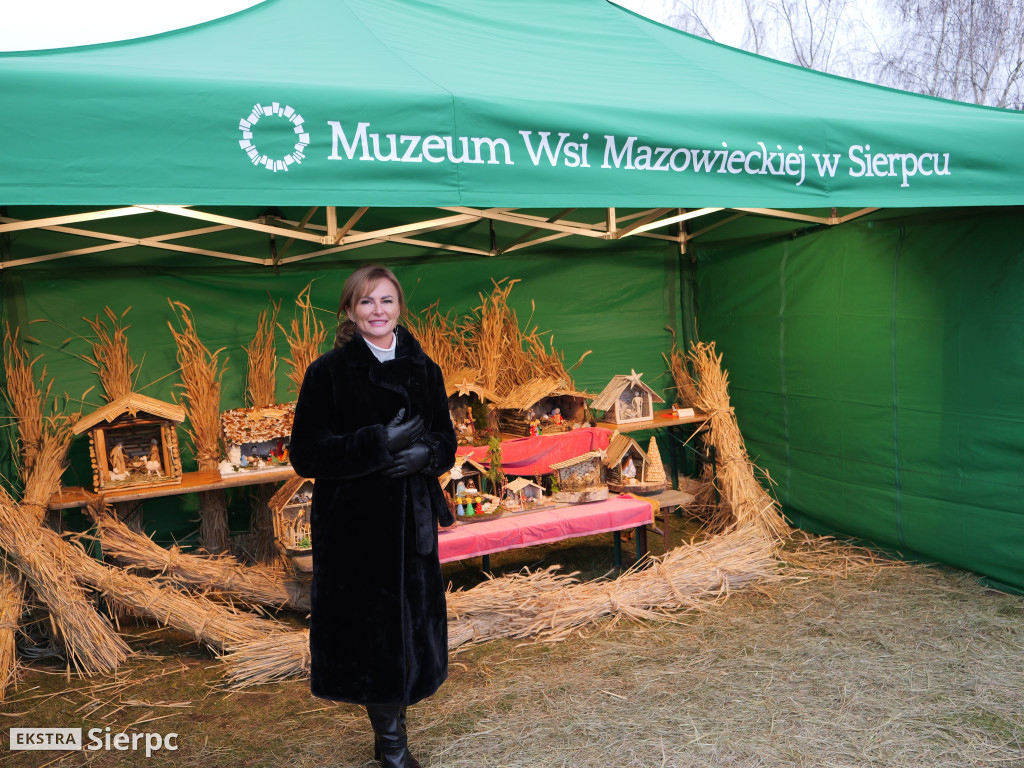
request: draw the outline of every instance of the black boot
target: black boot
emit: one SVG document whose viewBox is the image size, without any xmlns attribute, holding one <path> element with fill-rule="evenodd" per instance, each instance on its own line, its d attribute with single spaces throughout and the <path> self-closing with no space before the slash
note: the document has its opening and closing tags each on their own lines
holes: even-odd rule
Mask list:
<svg viewBox="0 0 1024 768">
<path fill-rule="evenodd" d="M 374 760 L 381 762 L 381 744 L 379 735 L 375 731 L 374 746 Z M 399 718 L 400 720 L 400 726 L 404 732 L 406 729 L 406 717 L 407 707 L 401 706 Z"/>
<path fill-rule="evenodd" d="M 410 753 L 408 749 L 404 707 L 396 706 L 367 706 L 367 712 L 375 734 L 375 757 L 384 768 L 421 768 L 420 764 Z"/>
</svg>

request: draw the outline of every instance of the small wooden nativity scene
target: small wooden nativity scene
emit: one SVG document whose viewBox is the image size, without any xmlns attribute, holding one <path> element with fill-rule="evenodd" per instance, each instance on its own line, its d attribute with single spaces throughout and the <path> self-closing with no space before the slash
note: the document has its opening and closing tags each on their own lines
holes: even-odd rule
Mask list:
<svg viewBox="0 0 1024 768">
<path fill-rule="evenodd" d="M 268 504 L 272 515 L 275 547 L 282 555 L 290 560 L 297 571 L 304 572 L 312 572 L 312 548 L 310 514 L 314 480 L 295 476 L 287 480 L 271 498 Z"/>
<path fill-rule="evenodd" d="M 278 405 L 232 409 L 221 414 L 221 422 L 227 458 L 219 464 L 220 475 L 227 476 L 242 472 L 251 472 L 290 465 L 288 455 L 291 433 L 294 421 L 295 402 Z"/>
<path fill-rule="evenodd" d="M 550 465 L 552 472 L 552 499 L 557 502 L 573 504 L 604 500 L 609 497 L 609 488 L 605 481 L 604 451 L 596 450 Z"/>
<path fill-rule="evenodd" d="M 503 510 L 499 497 L 494 493 L 487 492 L 490 488 L 486 480 L 488 469 L 468 456 L 458 456 L 453 467 L 439 479 L 446 498 L 458 523 L 472 522 L 500 516 Z"/>
<path fill-rule="evenodd" d="M 93 487 L 96 492 L 181 484 L 183 474 L 176 427 L 187 418 L 184 409 L 177 405 L 132 392 L 79 419 L 72 429 L 75 436 L 88 432 L 93 474 Z"/>
<path fill-rule="evenodd" d="M 500 431 L 506 434 L 518 436 L 534 436 L 559 433 L 584 426 L 587 422 L 587 394 L 569 387 L 563 379 L 549 377 L 532 380 L 518 387 L 493 405 Z"/>
<path fill-rule="evenodd" d="M 622 424 L 649 421 L 654 418 L 654 403 L 664 403 L 664 399 L 640 379 L 643 375 L 632 370 L 630 375 L 615 375 L 607 386 L 591 403 L 591 408 L 605 412 L 603 421 L 615 424 Z"/>
<path fill-rule="evenodd" d="M 615 432 L 605 452 L 604 463 L 607 486 L 612 492 L 619 493 L 652 494 L 667 488 L 667 479 L 656 439 L 652 436 L 646 453 L 635 440 L 624 434 Z"/>
</svg>

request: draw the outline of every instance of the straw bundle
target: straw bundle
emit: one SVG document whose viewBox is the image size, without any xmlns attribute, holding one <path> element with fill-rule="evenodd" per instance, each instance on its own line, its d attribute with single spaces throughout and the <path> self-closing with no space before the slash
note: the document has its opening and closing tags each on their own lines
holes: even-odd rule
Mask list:
<svg viewBox="0 0 1024 768">
<path fill-rule="evenodd" d="M 466 343 L 468 348 L 474 350 L 477 357 L 476 362 L 480 370 L 480 385 L 500 398 L 520 384 L 532 378 L 533 366 L 522 345 L 522 336 L 515 311 L 508 306 L 508 297 L 513 287 L 519 280 L 504 279 L 494 282 L 494 287 L 489 297 L 480 293 L 481 305 L 474 310 L 466 331 Z"/>
<path fill-rule="evenodd" d="M 535 328 L 530 334 L 524 336 L 522 341 L 531 362 L 533 378 L 557 378 L 565 381 L 567 389 L 574 390 L 575 386 L 570 374 L 570 370 L 575 370 L 592 351 L 588 349 L 570 369 L 565 369 L 564 358 L 564 353 L 556 351 L 554 344 L 554 335 L 550 335 L 547 347 Z"/>
<path fill-rule="evenodd" d="M 7 397 L 17 424 L 20 444 L 19 459 L 19 471 L 23 484 L 30 476 L 43 439 L 43 404 L 49 395 L 49 386 L 44 394 L 37 386 L 32 367 L 36 360 L 29 360 L 27 352 L 22 348 L 18 340 L 18 328 L 12 333 L 9 323 L 4 323 L 4 355 L 3 359 L 7 389 Z"/>
<path fill-rule="evenodd" d="M 18 508 L 7 492 L 0 488 L 0 547 L 15 565 L 36 596 L 48 610 L 52 628 L 64 647 L 69 665 L 78 672 L 87 675 L 115 669 L 130 654 L 130 650 L 107 621 L 102 618 L 76 581 L 68 554 L 76 550 L 51 530 L 41 526 Z M 90 559 L 83 551 L 82 557 Z"/>
<path fill-rule="evenodd" d="M 710 435 L 716 450 L 715 482 L 723 501 L 710 523 L 713 530 L 727 530 L 734 527 L 754 527 L 762 537 L 777 541 L 792 531 L 784 520 L 777 503 L 767 492 L 755 476 L 755 467 L 748 455 L 730 401 L 728 390 L 728 373 L 721 367 L 722 355 L 716 354 L 714 342 L 709 343 L 695 342 L 687 356 L 694 371 L 697 383 L 696 408 L 708 416 Z"/>
<path fill-rule="evenodd" d="M 298 316 L 292 318 L 289 331 L 280 326 L 289 345 L 291 357 L 284 360 L 290 369 L 288 375 L 291 382 L 291 388 L 297 395 L 309 364 L 319 356 L 322 347 L 327 337 L 327 332 L 323 323 L 316 319 L 310 297 L 312 281 L 299 294 L 295 302 Z"/>
<path fill-rule="evenodd" d="M 160 573 L 163 577 L 180 586 L 214 590 L 225 596 L 238 599 L 246 603 L 308 611 L 310 607 L 309 583 L 268 568 L 242 566 L 231 557 L 205 557 L 183 553 L 176 547 L 165 549 L 146 536 L 135 532 L 118 519 L 107 512 L 100 502 L 89 506 L 88 510 L 96 525 L 96 532 L 105 555 L 127 565 Z"/>
<path fill-rule="evenodd" d="M 53 415 L 43 420 L 43 434 L 32 467 L 25 480 L 21 505 L 22 510 L 30 514 L 38 522 L 42 522 L 45 516 L 49 500 L 59 488 L 72 438 L 71 424 L 72 418 L 55 411 Z"/>
<path fill-rule="evenodd" d="M 677 611 L 705 610 L 727 597 L 730 592 L 751 583 L 780 578 L 774 544 L 747 525 L 697 544 L 678 547 L 662 558 L 653 558 L 649 567 L 630 571 L 614 581 L 576 582 L 573 575 L 557 575 L 552 568 L 493 579 L 469 590 L 448 595 L 449 629 L 449 649 L 499 638 L 536 638 L 546 641 L 561 641 L 604 617 L 667 620 Z M 259 642 L 238 646 L 225 656 L 226 673 L 238 688 L 309 674 L 308 631 L 276 636 L 272 642 Z"/>
<path fill-rule="evenodd" d="M 121 324 L 131 307 L 127 307 L 119 317 L 107 306 L 105 313 L 110 322 L 110 328 L 98 316 L 93 319 L 83 318 L 96 336 L 90 343 L 93 357 L 81 357 L 97 369 L 104 392 L 105 399 L 109 402 L 113 402 L 131 393 L 133 389 L 132 382 L 132 375 L 137 369 L 129 353 L 126 332 L 129 327 Z"/>
<path fill-rule="evenodd" d="M 227 362 L 219 360 L 222 348 L 211 354 L 199 338 L 190 308 L 182 303 L 168 300 L 178 319 L 180 330 L 168 323 L 177 346 L 177 357 L 180 368 L 190 427 L 189 434 L 195 448 L 199 470 L 216 470 L 221 456 L 220 433 L 220 389 Z M 222 491 L 205 491 L 200 494 L 200 544 L 211 552 L 222 552 L 228 550 L 229 542 L 226 502 Z"/>
<path fill-rule="evenodd" d="M 200 470 L 216 469 L 221 457 L 220 434 L 220 386 L 226 369 L 227 359 L 221 364 L 220 357 L 224 347 L 211 354 L 199 338 L 190 308 L 183 303 L 170 301 L 179 321 L 180 330 L 176 330 L 173 324 L 168 324 L 177 346 L 177 357 L 180 368 L 190 426 L 189 434 L 195 447 Z"/>
<path fill-rule="evenodd" d="M 0 701 L 4 700 L 8 689 L 17 681 L 18 669 L 16 650 L 16 637 L 24 604 L 24 587 L 23 582 L 17 570 L 10 567 L 5 559 L 0 559 Z"/>
<path fill-rule="evenodd" d="M 80 548 L 67 545 L 66 550 L 70 567 L 79 581 L 101 593 L 105 599 L 120 608 L 188 634 L 198 642 L 218 652 L 230 647 L 260 639 L 281 632 L 283 626 L 274 621 L 239 611 L 200 595 L 186 594 L 172 585 L 132 574 L 122 569 L 107 565 L 90 557 Z"/>
<path fill-rule="evenodd" d="M 670 327 L 666 328 L 672 333 L 673 341 L 669 355 L 664 355 L 677 392 L 676 401 L 685 406 L 691 406 L 697 402 L 697 390 L 696 385 L 687 365 L 687 357 L 677 345 L 675 330 Z"/>
<path fill-rule="evenodd" d="M 277 360 L 274 334 L 281 303 L 271 302 L 268 308 L 258 315 L 257 328 L 253 338 L 246 349 L 248 357 L 247 388 L 246 396 L 249 406 L 264 407 L 276 404 L 276 380 Z"/>
<path fill-rule="evenodd" d="M 734 590 L 752 582 L 778 579 L 778 565 L 773 544 L 745 527 L 704 541 L 675 548 L 662 558 L 654 558 L 649 568 L 629 571 L 614 581 L 593 581 L 551 589 L 536 589 L 528 576 L 511 576 L 500 588 L 491 590 L 479 606 L 462 606 L 462 613 L 456 621 L 449 623 L 449 648 L 496 638 L 534 638 L 551 642 L 563 641 L 582 628 L 607 616 L 637 620 L 670 619 L 672 612 L 706 610 Z"/>
<path fill-rule="evenodd" d="M 427 354 L 441 369 L 445 382 L 451 382 L 462 372 L 471 369 L 469 355 L 462 329 L 457 321 L 453 320 L 450 313 L 443 315 L 439 312 L 437 301 L 417 315 L 409 314 L 404 320 L 406 326 Z"/>
<path fill-rule="evenodd" d="M 257 329 L 251 342 L 246 349 L 248 357 L 247 390 L 246 395 L 250 407 L 269 407 L 276 403 L 276 380 L 277 360 L 274 334 L 281 303 L 270 302 L 270 306 L 258 316 Z M 274 545 L 273 523 L 268 503 L 274 489 L 266 485 L 258 485 L 250 489 L 249 495 L 250 507 L 250 529 L 251 555 L 257 563 L 271 563 L 279 556 Z"/>
</svg>

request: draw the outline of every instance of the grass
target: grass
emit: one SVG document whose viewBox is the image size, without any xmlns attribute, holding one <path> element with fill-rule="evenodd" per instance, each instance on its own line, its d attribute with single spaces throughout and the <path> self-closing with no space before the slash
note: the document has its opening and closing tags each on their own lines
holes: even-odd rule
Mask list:
<svg viewBox="0 0 1024 768">
<path fill-rule="evenodd" d="M 707 613 L 682 615 L 677 623 L 607 624 L 571 641 L 553 645 L 499 641 L 465 649 L 451 656 L 450 679 L 434 697 L 409 709 L 411 742 L 422 764 L 435 768 L 597 768 L 721 766 L 741 768 L 811 768 L 1024 766 L 1024 652 L 1024 598 L 989 590 L 974 575 L 942 567 L 885 564 L 853 567 L 845 579 L 792 569 L 793 578 L 776 586 L 740 591 Z M 130 641 L 140 655 L 114 676 L 69 680 L 51 664 L 35 662 L 1 710 L 7 726 L 61 726 L 179 734 L 177 750 L 146 758 L 143 752 L 0 752 L 0 766 L 172 766 L 176 768 L 373 766 L 370 728 L 361 708 L 315 700 L 301 680 L 236 693 L 223 688 L 220 663 L 176 634 L 138 626 Z M 612 566 L 609 536 L 492 556 L 495 570 L 562 562 L 586 578 L 600 578 Z M 445 566 L 446 576 L 466 588 L 482 578 L 476 561 Z M 687 533 L 681 520 L 673 520 L 675 540 Z"/>
</svg>

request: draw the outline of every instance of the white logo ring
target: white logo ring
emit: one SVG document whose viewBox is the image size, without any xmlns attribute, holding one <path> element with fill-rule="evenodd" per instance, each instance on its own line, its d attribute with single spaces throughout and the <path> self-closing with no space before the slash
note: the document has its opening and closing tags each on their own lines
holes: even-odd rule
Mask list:
<svg viewBox="0 0 1024 768">
<path fill-rule="evenodd" d="M 262 166 L 271 171 L 288 171 L 292 164 L 298 165 L 305 158 L 304 151 L 310 142 L 309 133 L 305 130 L 303 117 L 290 106 L 281 107 L 280 103 L 274 102 L 270 105 L 255 104 L 250 114 L 239 121 L 239 130 L 243 133 L 239 143 L 254 165 Z M 262 118 L 274 116 L 286 119 L 292 123 L 297 139 L 292 152 L 279 159 L 269 157 L 265 154 L 261 153 L 253 141 L 253 129 Z"/>
</svg>

